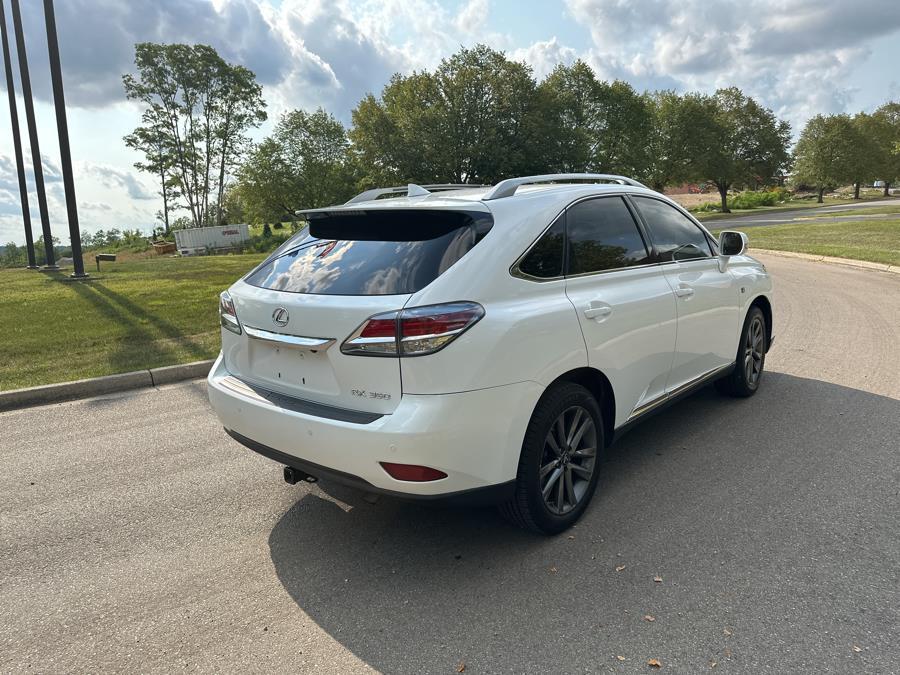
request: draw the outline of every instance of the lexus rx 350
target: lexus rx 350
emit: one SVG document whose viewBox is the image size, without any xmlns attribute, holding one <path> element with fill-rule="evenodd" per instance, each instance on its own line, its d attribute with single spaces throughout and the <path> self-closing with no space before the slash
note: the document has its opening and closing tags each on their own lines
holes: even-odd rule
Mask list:
<svg viewBox="0 0 900 675">
<path fill-rule="evenodd" d="M 370 491 L 413 499 L 500 504 L 502 512 L 521 526 L 545 533 L 561 532 L 581 516 L 596 489 L 603 450 L 634 422 L 707 382 L 736 397 L 756 393 L 772 336 L 772 282 L 764 266 L 748 255 L 744 234 L 724 231 L 718 241 L 680 205 L 628 178 L 598 174 L 563 174 L 509 179 L 491 187 L 447 185 L 370 190 L 339 206 L 306 211 L 307 226 L 220 296 L 222 351 L 208 377 L 210 401 L 229 435 L 247 447 L 283 464 L 288 482 L 329 478 Z"/>
</svg>

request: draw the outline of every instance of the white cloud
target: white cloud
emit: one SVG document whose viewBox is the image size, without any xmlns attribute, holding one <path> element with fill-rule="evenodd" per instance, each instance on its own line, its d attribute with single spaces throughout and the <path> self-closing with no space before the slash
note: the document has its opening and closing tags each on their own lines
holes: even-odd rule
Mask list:
<svg viewBox="0 0 900 675">
<path fill-rule="evenodd" d="M 79 210 L 88 211 L 111 211 L 114 209 L 111 205 L 104 202 L 97 202 L 83 201 L 78 204 Z"/>
<path fill-rule="evenodd" d="M 648 0 L 640 3 L 623 0 L 567 0 L 569 11 L 576 20 L 590 27 L 593 44 L 587 59 L 602 76 L 623 78 L 640 88 L 658 86 L 709 91 L 722 86 L 737 85 L 798 126 L 813 113 L 843 111 L 855 90 L 848 77 L 869 57 L 866 41 L 900 30 L 900 3 L 895 0 L 870 0 L 864 7 L 840 0 L 732 0 L 712 2 L 705 0 Z"/>
<path fill-rule="evenodd" d="M 82 175 L 86 174 L 95 177 L 103 186 L 115 190 L 125 190 L 130 199 L 143 200 L 155 199 L 157 195 L 153 189 L 147 185 L 143 178 L 136 175 L 133 171 L 121 169 L 111 165 L 88 162 L 80 162 L 79 171 Z"/>
<path fill-rule="evenodd" d="M 457 15 L 454 21 L 454 25 L 457 30 L 465 34 L 480 34 L 484 29 L 487 22 L 489 8 L 489 4 L 488 0 L 468 0 Z"/>
<path fill-rule="evenodd" d="M 564 64 L 569 65 L 579 57 L 577 51 L 560 43 L 557 38 L 553 36 L 550 40 L 536 42 L 524 48 L 520 48 L 512 51 L 508 54 L 509 58 L 518 61 L 523 61 L 531 65 L 535 77 L 540 80 L 547 76 L 557 65 Z"/>
</svg>

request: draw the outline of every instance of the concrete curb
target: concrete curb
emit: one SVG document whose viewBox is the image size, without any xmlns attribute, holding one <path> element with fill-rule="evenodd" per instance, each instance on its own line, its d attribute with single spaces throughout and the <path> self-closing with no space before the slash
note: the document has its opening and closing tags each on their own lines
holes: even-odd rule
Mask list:
<svg viewBox="0 0 900 675">
<path fill-rule="evenodd" d="M 751 247 L 751 254 L 756 253 L 811 261 L 869 270 L 900 274 L 900 266 L 828 256 L 775 250 L 759 249 Z"/>
<path fill-rule="evenodd" d="M 0 412 L 10 410 L 70 400 L 87 398 L 105 394 L 154 386 L 204 377 L 212 367 L 213 359 L 189 363 L 61 383 L 0 392 Z"/>
</svg>

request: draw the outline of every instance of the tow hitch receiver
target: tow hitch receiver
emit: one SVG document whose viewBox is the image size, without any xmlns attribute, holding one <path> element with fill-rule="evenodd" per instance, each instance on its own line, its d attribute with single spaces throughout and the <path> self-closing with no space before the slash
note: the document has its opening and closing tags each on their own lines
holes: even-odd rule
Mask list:
<svg viewBox="0 0 900 675">
<path fill-rule="evenodd" d="M 303 481 L 311 483 L 317 482 L 318 478 L 309 474 L 289 466 L 285 466 L 283 472 L 285 482 L 291 485 L 294 485 L 299 482 Z"/>
</svg>

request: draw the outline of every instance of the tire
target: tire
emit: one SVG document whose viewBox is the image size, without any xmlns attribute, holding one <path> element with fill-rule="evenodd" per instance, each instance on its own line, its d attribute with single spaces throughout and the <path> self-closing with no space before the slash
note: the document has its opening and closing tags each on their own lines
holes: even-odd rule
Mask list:
<svg viewBox="0 0 900 675">
<path fill-rule="evenodd" d="M 721 393 L 736 397 L 749 397 L 756 393 L 759 387 L 763 374 L 767 345 L 767 337 L 765 316 L 759 307 L 753 306 L 748 312 L 742 330 L 734 368 L 729 374 L 715 382 L 716 387 Z"/>
<path fill-rule="evenodd" d="M 547 535 L 561 533 L 576 522 L 586 509 L 595 491 L 599 475 L 599 457 L 604 445 L 603 421 L 598 403 L 590 392 L 578 384 L 565 382 L 555 385 L 546 391 L 537 405 L 526 430 L 517 474 L 515 495 L 499 508 L 506 518 L 522 528 Z"/>
</svg>

